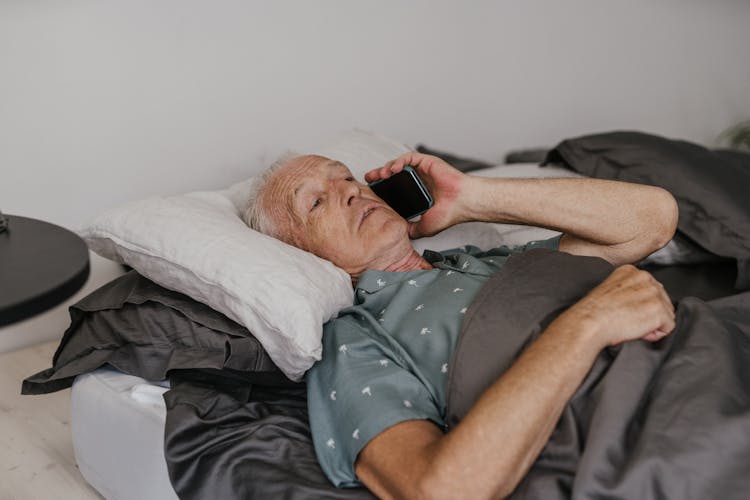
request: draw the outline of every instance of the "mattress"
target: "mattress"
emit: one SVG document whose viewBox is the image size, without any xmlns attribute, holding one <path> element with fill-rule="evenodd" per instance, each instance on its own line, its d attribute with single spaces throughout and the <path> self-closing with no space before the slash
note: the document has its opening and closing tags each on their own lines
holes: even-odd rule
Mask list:
<svg viewBox="0 0 750 500">
<path fill-rule="evenodd" d="M 128 375 L 107 367 L 77 377 L 72 388 L 71 414 L 72 438 L 76 461 L 85 480 L 107 499 L 114 500 L 138 499 L 143 500 L 166 500 L 178 498 L 173 489 L 169 480 L 163 449 L 166 409 L 162 394 L 168 390 L 168 382 L 150 382 L 138 377 Z"/>
</svg>

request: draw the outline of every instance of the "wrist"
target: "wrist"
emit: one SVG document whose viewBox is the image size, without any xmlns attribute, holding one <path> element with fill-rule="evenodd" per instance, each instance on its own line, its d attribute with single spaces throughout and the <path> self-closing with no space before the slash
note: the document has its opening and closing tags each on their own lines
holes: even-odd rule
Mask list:
<svg viewBox="0 0 750 500">
<path fill-rule="evenodd" d="M 581 346 L 583 350 L 591 354 L 596 355 L 608 345 L 602 334 L 602 329 L 599 321 L 594 316 L 576 309 L 570 308 L 559 315 L 550 325 L 551 328 L 554 325 L 555 330 L 559 330 L 560 334 L 570 337 L 572 341 Z"/>
<path fill-rule="evenodd" d="M 513 197 L 518 194 L 513 184 L 516 179 L 492 178 L 468 176 L 467 188 L 464 195 L 466 209 L 468 213 L 469 220 L 485 222 L 517 224 L 527 223 L 518 217 L 518 213 L 513 213 L 514 202 Z M 515 204 L 521 206 L 520 202 Z"/>
<path fill-rule="evenodd" d="M 481 221 L 492 221 L 487 212 L 487 208 L 488 204 L 486 200 L 488 196 L 487 192 L 489 183 L 487 178 L 465 175 L 462 184 L 456 204 L 456 214 L 458 222 Z"/>
</svg>

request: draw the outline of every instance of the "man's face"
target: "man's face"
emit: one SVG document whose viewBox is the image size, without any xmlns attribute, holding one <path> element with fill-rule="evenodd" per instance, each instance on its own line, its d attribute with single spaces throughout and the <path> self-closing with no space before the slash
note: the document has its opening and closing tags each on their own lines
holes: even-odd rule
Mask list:
<svg viewBox="0 0 750 500">
<path fill-rule="evenodd" d="M 291 160 L 272 177 L 262 195 L 261 203 L 279 227 L 285 241 L 333 262 L 353 276 L 357 276 L 367 269 L 384 269 L 392 255 L 403 251 L 406 244 L 411 249 L 407 229 L 407 222 L 373 193 L 369 187 L 356 181 L 347 167 L 339 162 L 318 156 L 302 156 Z"/>
</svg>

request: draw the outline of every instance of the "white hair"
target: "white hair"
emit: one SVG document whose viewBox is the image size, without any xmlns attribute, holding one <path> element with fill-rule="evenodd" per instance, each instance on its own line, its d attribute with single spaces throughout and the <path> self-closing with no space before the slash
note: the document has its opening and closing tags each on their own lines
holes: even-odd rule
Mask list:
<svg viewBox="0 0 750 500">
<path fill-rule="evenodd" d="M 294 158 L 301 155 L 293 151 L 286 151 L 275 160 L 267 169 L 254 179 L 251 185 L 248 195 L 248 201 L 243 216 L 244 222 L 252 229 L 267 235 L 277 238 L 281 237 L 279 226 L 268 213 L 262 202 L 262 194 L 271 179 L 281 168 Z"/>
</svg>

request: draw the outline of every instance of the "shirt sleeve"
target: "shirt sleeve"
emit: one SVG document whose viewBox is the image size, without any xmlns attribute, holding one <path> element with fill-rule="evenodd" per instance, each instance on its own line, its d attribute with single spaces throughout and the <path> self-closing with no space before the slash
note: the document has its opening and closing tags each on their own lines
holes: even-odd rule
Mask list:
<svg viewBox="0 0 750 500">
<path fill-rule="evenodd" d="M 519 253 L 536 248 L 545 248 L 556 251 L 559 250 L 559 244 L 562 234 L 559 234 L 551 238 L 543 240 L 537 240 L 529 242 L 524 245 L 519 246 L 514 248 L 514 253 Z"/>
<path fill-rule="evenodd" d="M 545 248 L 556 251 L 559 250 L 559 244 L 562 234 L 559 234 L 551 238 L 543 240 L 534 240 L 522 245 L 512 246 L 500 246 L 483 252 L 475 247 L 467 247 L 475 251 L 469 253 L 477 258 L 500 255 L 508 256 L 537 248 Z"/>
<path fill-rule="evenodd" d="M 354 472 L 354 464 L 358 454 L 367 442 L 388 428 L 400 422 L 415 419 L 428 419 L 440 426 L 443 421 L 436 403 L 425 386 L 416 375 L 407 370 L 386 342 L 381 342 L 367 328 L 373 328 L 367 321 L 353 316 L 342 316 L 326 324 L 323 337 L 323 357 L 307 374 L 309 418 L 317 457 L 324 472 L 332 483 L 339 487 L 361 486 Z"/>
</svg>

